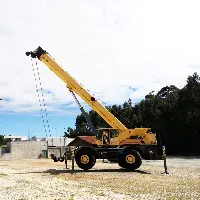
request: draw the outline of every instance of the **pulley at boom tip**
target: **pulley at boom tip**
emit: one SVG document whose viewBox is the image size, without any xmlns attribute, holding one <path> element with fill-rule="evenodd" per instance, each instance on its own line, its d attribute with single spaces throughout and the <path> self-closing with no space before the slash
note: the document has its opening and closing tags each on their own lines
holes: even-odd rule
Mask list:
<svg viewBox="0 0 200 200">
<path fill-rule="evenodd" d="M 44 50 L 39 46 L 36 50 L 32 51 L 28 51 L 24 54 L 26 54 L 26 56 L 31 56 L 33 58 L 38 58 L 39 59 L 42 54 L 46 53 L 46 51 Z"/>
<path fill-rule="evenodd" d="M 30 52 L 27 52 L 25 53 L 27 57 L 28 56 L 32 53 Z"/>
</svg>

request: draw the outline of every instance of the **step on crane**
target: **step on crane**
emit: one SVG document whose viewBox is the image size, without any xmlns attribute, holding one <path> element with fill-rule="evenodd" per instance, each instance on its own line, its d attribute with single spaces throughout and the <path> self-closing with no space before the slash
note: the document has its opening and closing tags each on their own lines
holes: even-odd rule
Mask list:
<svg viewBox="0 0 200 200">
<path fill-rule="evenodd" d="M 95 129 L 90 120 L 81 106 L 79 105 L 82 112 L 88 123 L 94 132 L 94 134 L 96 137 L 96 144 L 90 144 L 82 146 L 77 146 L 75 153 L 75 160 L 78 167 L 84 170 L 88 170 L 92 168 L 96 163 L 96 159 L 100 159 L 104 158 L 110 159 L 114 157 L 119 166 L 130 170 L 134 170 L 140 167 L 142 163 L 142 159 L 147 160 L 162 160 L 162 147 L 158 144 L 157 139 L 156 133 L 152 133 L 150 128 L 137 128 L 129 129 L 121 122 L 110 112 L 92 95 L 66 71 L 56 62 L 48 52 L 39 47 L 33 51 L 26 52 L 26 55 L 36 59 L 38 59 L 42 62 L 65 83 L 68 89 L 77 101 L 76 94 L 83 100 L 106 121 L 110 128 L 100 128 L 97 130 Z M 80 103 L 76 101 L 78 104 Z"/>
</svg>

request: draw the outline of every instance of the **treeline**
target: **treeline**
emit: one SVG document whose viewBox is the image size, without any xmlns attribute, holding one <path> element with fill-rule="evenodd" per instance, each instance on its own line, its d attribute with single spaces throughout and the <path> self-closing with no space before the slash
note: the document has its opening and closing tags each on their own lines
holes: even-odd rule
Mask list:
<svg viewBox="0 0 200 200">
<path fill-rule="evenodd" d="M 152 92 L 146 95 L 143 101 L 133 105 L 130 99 L 122 105 L 116 105 L 105 107 L 120 120 L 127 128 L 144 127 L 149 127 L 160 136 L 162 145 L 166 145 L 167 153 L 172 155 L 200 155 L 200 76 L 195 72 L 192 76 L 188 76 L 186 84 L 181 90 L 174 85 L 164 87 L 157 93 Z M 69 137 L 75 137 L 79 135 L 93 135 L 87 128 L 87 124 L 82 114 L 77 116 L 76 121 L 76 129 L 69 128 L 65 134 Z M 89 116 L 95 128 L 104 127 L 109 127 L 105 121 L 95 112 L 91 109 Z"/>
</svg>

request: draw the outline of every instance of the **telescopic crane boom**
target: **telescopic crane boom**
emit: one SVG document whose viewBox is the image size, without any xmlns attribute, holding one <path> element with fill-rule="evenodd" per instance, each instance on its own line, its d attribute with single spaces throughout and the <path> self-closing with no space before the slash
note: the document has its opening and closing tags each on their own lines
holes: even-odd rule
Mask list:
<svg viewBox="0 0 200 200">
<path fill-rule="evenodd" d="M 127 128 L 113 115 L 99 102 L 82 86 L 67 72 L 62 69 L 49 54 L 40 47 L 38 47 L 35 51 L 31 52 L 27 52 L 26 55 L 31 55 L 32 58 L 37 58 L 49 67 L 49 69 L 55 73 L 66 85 L 69 90 L 74 92 L 78 95 L 95 111 L 113 128 L 115 128 L 121 130 L 126 130 Z"/>
</svg>

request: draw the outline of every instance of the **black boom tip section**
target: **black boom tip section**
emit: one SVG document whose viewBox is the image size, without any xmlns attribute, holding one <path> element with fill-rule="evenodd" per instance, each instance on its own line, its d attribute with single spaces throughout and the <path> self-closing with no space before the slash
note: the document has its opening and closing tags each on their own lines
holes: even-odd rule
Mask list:
<svg viewBox="0 0 200 200">
<path fill-rule="evenodd" d="M 38 58 L 39 59 L 42 54 L 46 53 L 45 49 L 44 51 L 40 46 L 34 51 L 27 52 L 25 53 L 27 57 L 28 56 L 31 55 L 32 58 Z"/>
</svg>

